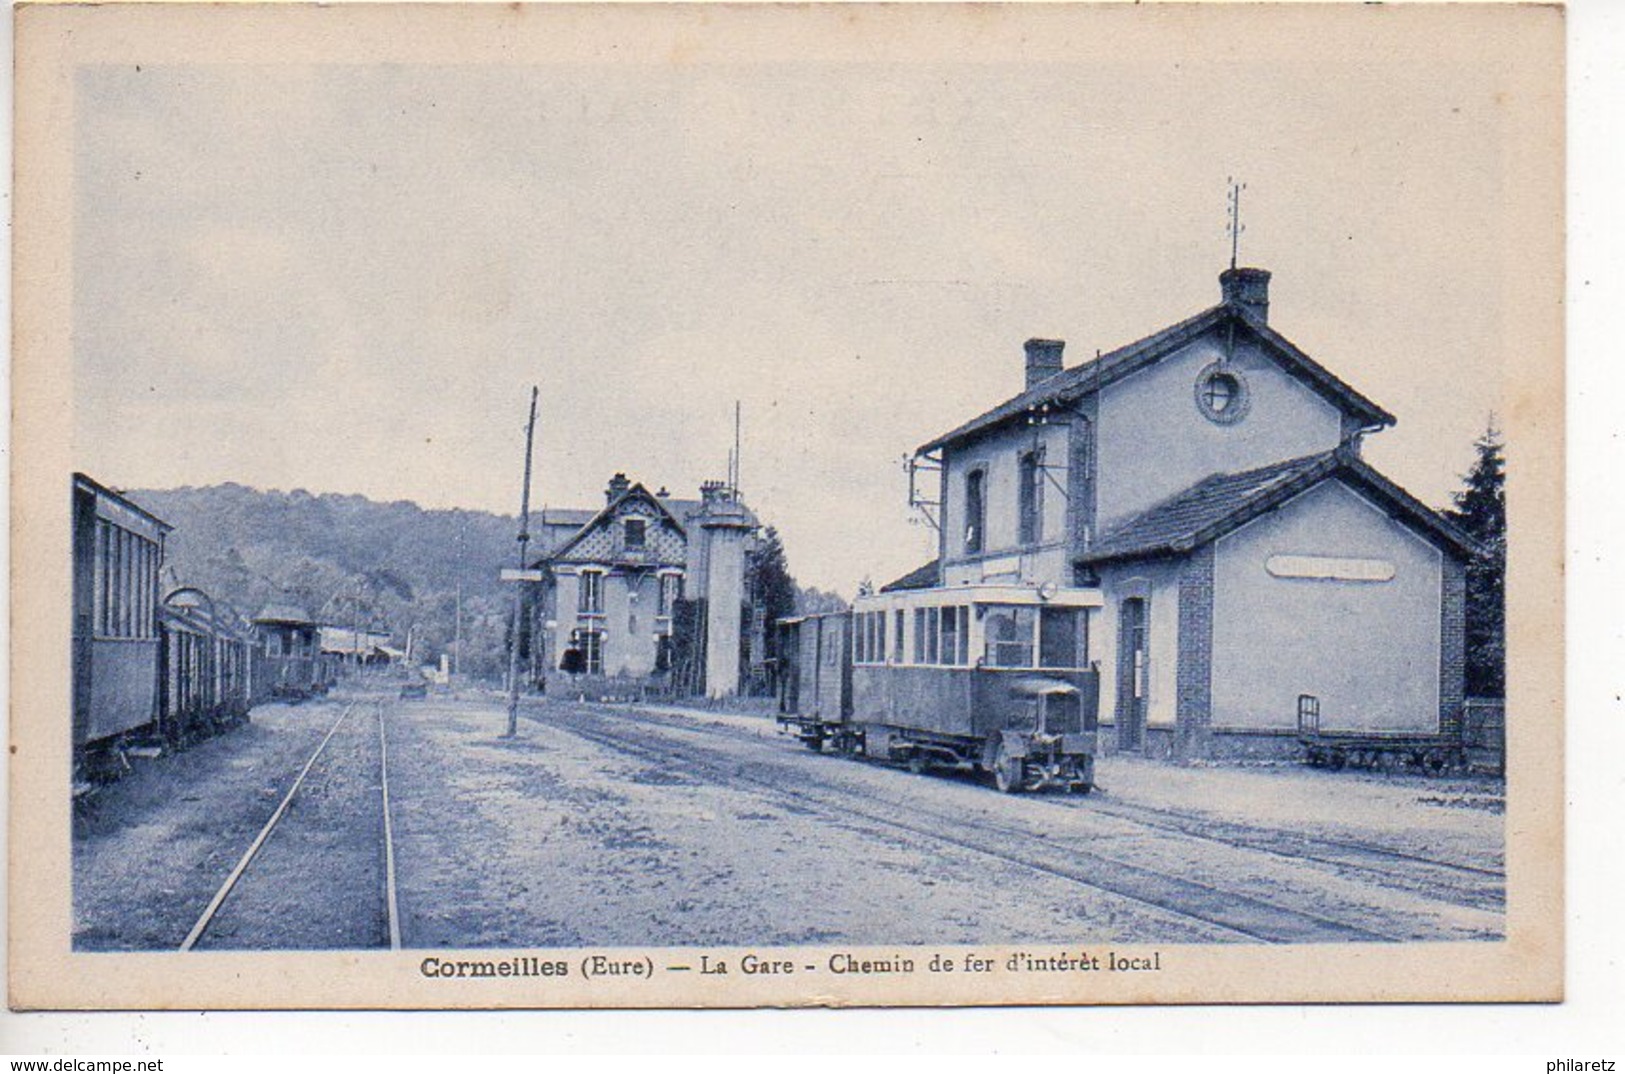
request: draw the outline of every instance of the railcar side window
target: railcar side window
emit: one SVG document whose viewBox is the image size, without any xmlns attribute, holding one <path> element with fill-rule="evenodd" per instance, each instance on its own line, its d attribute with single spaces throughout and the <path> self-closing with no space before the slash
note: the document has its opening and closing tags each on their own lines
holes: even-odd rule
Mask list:
<svg viewBox="0 0 1625 1074">
<path fill-rule="evenodd" d="M 905 632 L 906 614 L 904 610 L 900 609 L 895 611 L 894 620 L 893 661 L 900 664 L 905 662 L 906 657 L 905 648 Z"/>
<path fill-rule="evenodd" d="M 962 665 L 965 661 L 965 632 L 964 625 L 967 609 L 959 606 L 941 608 L 941 623 L 939 663 L 952 666 Z"/>
<path fill-rule="evenodd" d="M 854 662 L 880 664 L 886 661 L 887 629 L 887 613 L 883 611 L 857 613 L 854 617 Z"/>
<path fill-rule="evenodd" d="M 985 620 L 986 647 L 985 662 L 989 667 L 1024 668 L 1033 667 L 1034 645 L 1035 609 L 1029 607 L 991 608 Z"/>
</svg>

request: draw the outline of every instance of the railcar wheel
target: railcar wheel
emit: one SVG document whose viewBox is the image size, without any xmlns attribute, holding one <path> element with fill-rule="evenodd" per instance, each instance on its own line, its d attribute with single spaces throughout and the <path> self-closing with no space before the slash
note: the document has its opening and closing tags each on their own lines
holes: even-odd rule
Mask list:
<svg viewBox="0 0 1625 1074">
<path fill-rule="evenodd" d="M 807 736 L 802 739 L 807 748 L 815 752 L 823 752 L 825 739 L 821 736 Z"/>
<path fill-rule="evenodd" d="M 924 775 L 930 766 L 924 753 L 919 750 L 913 750 L 907 758 L 907 767 L 910 773 L 917 775 Z"/>
<path fill-rule="evenodd" d="M 1002 743 L 996 749 L 991 770 L 995 787 L 1000 793 L 1012 794 L 1021 790 L 1025 780 L 1024 759 L 1009 756 Z"/>
</svg>

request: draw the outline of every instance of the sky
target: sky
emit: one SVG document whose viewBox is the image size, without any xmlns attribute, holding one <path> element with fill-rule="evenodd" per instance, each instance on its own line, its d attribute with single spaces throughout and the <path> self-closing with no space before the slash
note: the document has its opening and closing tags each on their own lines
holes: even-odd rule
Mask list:
<svg viewBox="0 0 1625 1074">
<path fill-rule="evenodd" d="M 885 582 L 931 557 L 936 535 L 907 509 L 906 453 L 1020 390 L 1026 337 L 1065 338 L 1069 365 L 1146 335 L 1215 303 L 1227 259 L 1226 180 L 1244 179 L 1241 261 L 1272 270 L 1270 323 L 1399 421 L 1368 441 L 1365 457 L 1428 503 L 1446 504 L 1491 413 L 1506 413 L 1505 370 L 1518 367 L 1504 325 L 1518 207 L 1507 177 L 1529 140 L 1514 141 L 1503 105 L 1516 48 L 1470 51 L 1453 31 L 1381 20 L 1292 28 L 1268 42 L 1215 28 L 1134 33 L 1130 49 L 1106 33 L 1082 32 L 1076 49 L 885 48 L 660 62 L 364 63 L 131 63 L 80 67 L 74 101 L 73 361 L 74 465 L 119 488 L 233 482 L 517 513 L 528 386 L 541 388 L 533 505 L 596 506 L 613 472 L 687 496 L 726 471 L 736 399 L 742 408 L 741 490 L 760 516 L 780 529 L 798 581 L 851 594 L 861 578 Z"/>
</svg>

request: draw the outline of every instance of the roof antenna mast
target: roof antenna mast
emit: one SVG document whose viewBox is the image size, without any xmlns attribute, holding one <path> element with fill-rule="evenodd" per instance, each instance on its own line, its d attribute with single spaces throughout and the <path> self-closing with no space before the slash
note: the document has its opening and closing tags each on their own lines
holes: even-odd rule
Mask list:
<svg viewBox="0 0 1625 1074">
<path fill-rule="evenodd" d="M 1227 177 L 1228 191 L 1228 231 L 1231 241 L 1230 269 L 1235 270 L 1238 264 L 1239 237 L 1246 230 L 1240 219 L 1240 208 L 1241 192 L 1247 188 L 1245 183 L 1239 183 L 1232 177 Z"/>
</svg>

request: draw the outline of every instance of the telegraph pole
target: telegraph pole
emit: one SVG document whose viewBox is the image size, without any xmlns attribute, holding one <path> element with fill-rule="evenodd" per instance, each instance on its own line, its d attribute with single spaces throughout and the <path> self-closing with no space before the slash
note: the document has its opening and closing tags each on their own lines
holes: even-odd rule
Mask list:
<svg viewBox="0 0 1625 1074">
<path fill-rule="evenodd" d="M 517 715 L 520 687 L 520 628 L 524 612 L 523 583 L 516 581 L 509 647 L 509 690 L 506 738 L 517 737 Z M 520 523 L 518 538 L 518 568 L 522 573 L 526 567 L 526 549 L 529 538 L 528 534 L 533 444 L 536 419 L 538 388 L 533 386 L 531 394 L 527 429 Z"/>
</svg>

